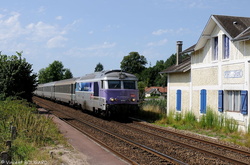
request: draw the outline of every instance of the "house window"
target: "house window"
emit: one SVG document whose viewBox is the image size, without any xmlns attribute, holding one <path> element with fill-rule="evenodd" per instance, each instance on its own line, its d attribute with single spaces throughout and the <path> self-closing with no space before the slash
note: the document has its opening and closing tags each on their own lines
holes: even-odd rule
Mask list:
<svg viewBox="0 0 250 165">
<path fill-rule="evenodd" d="M 226 107 L 225 105 L 226 110 L 231 111 L 241 112 L 240 111 L 240 91 L 226 91 L 225 95 Z"/>
<path fill-rule="evenodd" d="M 207 91 L 204 89 L 203 88 L 200 92 L 200 113 L 204 113 L 205 114 L 206 113 L 207 101 Z"/>
<path fill-rule="evenodd" d="M 176 95 L 176 109 L 177 111 L 181 111 L 181 97 L 182 93 L 181 90 L 177 90 Z"/>
<path fill-rule="evenodd" d="M 213 40 L 213 60 L 218 60 L 218 37 L 214 37 Z"/>
<path fill-rule="evenodd" d="M 224 109 L 227 111 L 240 112 L 244 115 L 247 115 L 248 113 L 248 91 L 225 91 L 219 90 L 218 93 L 218 110 L 223 113 Z"/>
<path fill-rule="evenodd" d="M 228 59 L 229 57 L 229 37 L 228 37 L 225 35 L 223 35 L 223 59 Z"/>
</svg>

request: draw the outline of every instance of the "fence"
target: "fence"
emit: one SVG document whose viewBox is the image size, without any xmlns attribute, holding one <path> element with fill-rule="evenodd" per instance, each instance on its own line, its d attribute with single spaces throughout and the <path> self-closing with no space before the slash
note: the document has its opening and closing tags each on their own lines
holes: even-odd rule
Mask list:
<svg viewBox="0 0 250 165">
<path fill-rule="evenodd" d="M 6 151 L 2 151 L 1 154 L 1 165 L 8 165 L 12 164 L 11 153 L 11 145 L 13 140 L 16 139 L 17 134 L 17 130 L 16 127 L 12 126 L 10 126 L 11 140 L 6 141 Z"/>
</svg>

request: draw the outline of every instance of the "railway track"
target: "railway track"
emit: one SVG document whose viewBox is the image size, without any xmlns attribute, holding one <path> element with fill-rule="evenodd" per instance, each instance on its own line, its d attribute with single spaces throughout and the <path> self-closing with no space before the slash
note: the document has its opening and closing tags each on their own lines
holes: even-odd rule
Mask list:
<svg viewBox="0 0 250 165">
<path fill-rule="evenodd" d="M 208 139 L 204 140 L 204 137 L 201 136 L 197 137 L 193 137 L 189 135 L 183 134 L 178 133 L 173 131 L 160 128 L 159 127 L 146 124 L 147 123 L 140 122 L 136 119 L 133 119 L 134 121 L 132 126 L 128 126 L 131 128 L 138 129 L 137 127 L 139 126 L 140 131 L 141 130 L 146 127 L 146 131 L 152 131 L 152 133 L 157 132 L 162 133 L 162 136 L 166 137 L 167 135 L 169 139 L 170 138 L 173 137 L 177 137 L 177 136 L 183 139 L 193 141 L 197 143 L 201 143 L 207 147 L 212 147 L 219 148 L 223 150 L 227 150 L 228 152 L 237 153 L 244 155 L 245 159 L 247 156 L 249 159 L 246 161 L 250 162 L 250 148 L 248 151 L 239 148 L 235 148 L 235 146 L 232 146 L 224 145 L 214 141 L 209 141 Z"/>
<path fill-rule="evenodd" d="M 63 112 L 58 109 L 66 108 L 61 105 L 52 105 L 48 106 L 48 101 L 43 103 L 43 100 L 35 97 L 34 100 L 38 105 L 44 103 L 45 108 L 52 110 L 53 114 L 57 115 L 64 120 L 89 136 L 97 137 L 98 143 L 104 143 L 105 147 L 109 147 L 108 149 L 125 156 L 127 158 L 122 158 L 133 164 L 149 164 L 149 162 L 153 164 L 198 164 L 248 164 L 249 158 L 249 153 L 241 151 L 240 152 L 233 150 L 229 147 L 224 147 L 221 145 L 203 142 L 199 139 L 187 136 L 177 134 L 176 132 L 169 132 L 160 128 L 149 126 L 136 121 L 124 123 L 120 123 L 115 121 L 107 121 L 90 116 L 86 117 L 84 113 L 67 108 Z M 223 154 L 229 152 L 231 154 Z M 233 154 L 237 152 L 236 156 Z"/>
<path fill-rule="evenodd" d="M 140 132 L 145 135 L 155 136 L 156 137 L 165 141 L 166 141 L 177 144 L 178 145 L 182 145 L 193 150 L 197 150 L 197 151 L 217 157 L 218 157 L 223 160 L 230 162 L 233 164 L 249 164 L 250 162 L 250 152 L 245 150 L 239 149 L 233 147 L 220 144 L 210 141 L 199 138 L 186 135 L 178 133 L 173 131 L 167 130 L 150 125 L 141 123 L 141 122 L 134 121 L 132 125 L 127 125 L 125 126 L 129 129 L 133 129 L 138 132 Z M 227 152 L 222 152 L 222 151 L 226 151 Z M 199 143 L 199 145 L 196 144 Z M 204 146 L 202 147 L 199 146 Z"/>
<path fill-rule="evenodd" d="M 67 113 L 65 113 L 52 106 L 49 106 L 38 99 L 40 98 L 35 98 L 34 101 L 36 104 L 40 106 L 50 110 L 51 113 L 63 120 L 78 130 L 97 142 L 112 152 L 117 155 L 131 164 L 148 164 L 148 162 L 153 162 L 153 164 L 185 164 L 185 163 L 178 160 L 155 150 L 146 146 L 144 146 L 129 139 L 114 133 L 114 132 L 108 130 L 84 120 L 80 119 L 73 118 L 72 116 Z M 118 150 L 114 147 L 110 147 L 110 146 L 114 146 L 115 143 L 116 144 L 125 151 L 122 152 Z M 110 139 L 105 142 L 104 142 L 99 139 Z M 114 143 L 114 144 L 107 144 L 107 141 Z M 132 160 L 136 158 L 138 159 L 136 160 Z M 135 158 L 130 158 L 133 157 Z"/>
</svg>

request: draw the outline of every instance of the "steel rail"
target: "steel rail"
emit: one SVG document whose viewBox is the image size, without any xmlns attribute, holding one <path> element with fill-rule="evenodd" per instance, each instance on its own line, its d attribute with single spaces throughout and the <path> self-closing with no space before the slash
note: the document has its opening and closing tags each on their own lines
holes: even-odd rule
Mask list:
<svg viewBox="0 0 250 165">
<path fill-rule="evenodd" d="M 137 165 L 139 164 L 134 161 L 126 157 L 118 152 L 114 150 L 110 147 L 93 136 L 85 132 L 79 128 L 70 123 L 70 120 L 68 120 L 64 117 L 60 117 L 54 113 L 52 114 L 58 118 L 71 126 L 85 135 L 94 141 L 99 144 L 103 147 L 119 157 L 120 158 L 129 163 L 132 165 Z M 53 109 L 53 110 L 58 112 L 59 111 L 54 108 L 55 107 L 48 106 L 48 105 L 37 100 L 36 101 L 35 99 L 36 105 L 38 101 L 39 103 L 44 105 L 49 108 Z"/>
<path fill-rule="evenodd" d="M 147 151 L 148 152 L 157 156 L 163 159 L 174 163 L 181 164 L 187 164 L 183 162 L 167 155 L 157 151 L 151 148 L 146 146 L 133 141 L 125 137 L 119 135 L 108 130 L 101 127 L 95 125 L 89 122 L 84 121 L 76 119 L 74 120 L 77 121 L 81 123 L 83 123 L 91 127 L 103 132 L 107 134 L 123 141 L 130 144 Z"/>
<path fill-rule="evenodd" d="M 137 122 L 136 123 L 136 124 L 140 125 L 144 125 L 142 126 L 145 127 L 152 129 L 155 129 L 159 131 L 159 132 L 163 132 L 164 133 L 176 135 L 180 137 L 196 141 L 203 143 L 205 143 L 212 146 L 216 147 L 220 147 L 224 149 L 226 149 L 232 152 L 236 152 L 242 154 L 243 154 L 250 157 L 250 152 L 235 148 L 228 146 L 227 146 L 220 144 L 205 140 L 204 140 L 197 138 L 192 137 L 187 135 L 177 133 L 169 130 L 165 130 L 161 128 L 159 128 L 152 126 L 147 125 L 143 123 Z M 136 120 L 134 117 L 133 120 Z"/>
<path fill-rule="evenodd" d="M 140 131 L 146 134 L 148 134 L 152 136 L 155 136 L 162 139 L 163 140 L 169 141 L 173 143 L 182 145 L 187 147 L 191 149 L 197 150 L 204 153 L 209 154 L 211 155 L 230 162 L 243 165 L 247 165 L 250 163 L 247 163 L 227 157 L 223 155 L 217 154 L 205 149 L 197 147 L 181 142 L 170 139 L 169 139 L 165 137 L 148 132 L 142 130 L 131 126 L 126 125 L 126 127 L 129 127 L 130 129 L 134 129 L 138 131 Z M 191 140 L 198 141 L 201 143 L 205 143 L 209 145 L 213 145 L 213 147 L 220 147 L 230 150 L 231 152 L 236 151 L 241 154 L 245 154 L 245 155 L 249 156 L 249 152 L 236 149 L 235 149 L 231 147 L 224 146 L 220 144 L 217 146 L 217 144 L 212 142 L 207 141 L 200 139 L 195 138 L 185 135 L 177 133 L 159 128 L 143 124 L 144 123 L 136 123 L 136 124 L 145 126 L 146 127 L 153 129 L 156 129 L 162 132 L 166 133 L 170 133 L 175 135 L 176 136 L 183 137 Z"/>
<path fill-rule="evenodd" d="M 89 126 L 107 134 L 123 141 L 130 144 L 142 149 L 165 160 L 168 161 L 169 161 L 175 164 L 181 164 L 186 165 L 187 164 L 183 162 L 174 158 L 159 152 L 153 149 L 143 145 L 135 142 L 129 139 L 116 134 L 106 129 L 104 129 L 101 127 L 97 126 L 93 124 L 92 123 L 77 119 L 74 119 L 74 120 Z M 79 129 L 71 124 L 69 120 L 68 122 L 67 119 L 64 119 L 65 123 L 66 122 L 86 135 L 89 136 L 88 133 L 84 132 L 84 131 Z M 120 154 L 118 152 L 118 157 L 119 156 L 121 155 L 125 160 L 127 160 L 133 164 L 138 164 L 133 161 L 129 160 L 131 159 L 126 158 Z M 101 146 L 103 143 L 98 140 L 95 142 L 99 143 L 99 141 Z M 64 114 L 66 113 L 60 112 L 65 115 L 70 117 L 71 119 L 71 116 Z M 60 111 L 57 110 L 53 107 L 51 107 L 53 109 L 58 112 Z M 109 149 L 113 152 L 114 150 L 113 150 L 109 147 L 106 148 Z M 49 107 L 51 106 L 49 106 L 45 104 L 48 108 Z M 108 145 L 104 145 L 105 148 Z M 116 153 L 117 153 L 115 150 L 114 155 Z M 53 113 L 53 115 L 58 116 Z M 92 138 L 91 134 L 90 137 L 91 138 Z M 58 117 L 61 119 L 63 118 Z M 92 139 L 95 140 L 95 138 Z M 44 104 L 43 102 L 42 104 Z"/>
</svg>

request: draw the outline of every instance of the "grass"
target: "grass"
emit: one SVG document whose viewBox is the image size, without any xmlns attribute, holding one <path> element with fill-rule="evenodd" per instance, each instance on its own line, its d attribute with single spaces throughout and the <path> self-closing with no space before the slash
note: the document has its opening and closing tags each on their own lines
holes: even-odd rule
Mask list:
<svg viewBox="0 0 250 165">
<path fill-rule="evenodd" d="M 7 149 L 4 142 L 11 139 L 10 128 L 11 125 L 17 127 L 17 138 L 12 142 L 12 146 L 10 152 L 12 156 L 12 161 L 17 161 L 40 160 L 46 160 L 50 159 L 49 153 L 40 149 L 47 146 L 56 145 L 59 143 L 65 143 L 63 136 L 59 132 L 56 126 L 51 119 L 41 115 L 37 115 L 36 107 L 30 103 L 22 100 L 8 100 L 0 102 L 0 151 L 4 151 Z"/>
<path fill-rule="evenodd" d="M 186 130 L 201 134 L 208 136 L 217 138 L 226 141 L 239 145 L 243 146 L 250 147 L 250 127 L 247 133 L 243 133 L 238 130 L 239 126 L 236 120 L 223 115 L 218 114 L 210 108 L 208 107 L 206 113 L 198 118 L 191 112 L 189 111 L 185 113 L 182 112 L 170 111 L 168 115 L 166 115 L 165 104 L 166 100 L 159 101 L 153 100 L 145 102 L 141 105 L 141 109 L 139 115 L 139 117 L 154 124 L 166 127 L 172 127 L 176 129 Z"/>
</svg>

